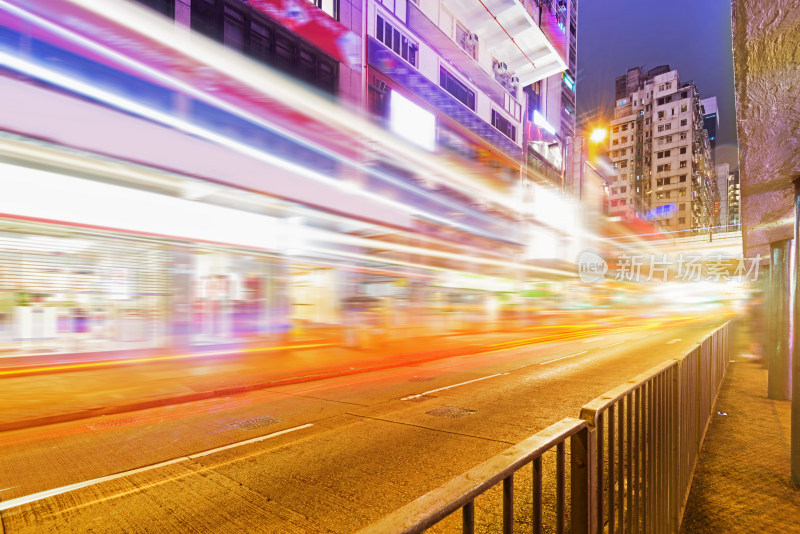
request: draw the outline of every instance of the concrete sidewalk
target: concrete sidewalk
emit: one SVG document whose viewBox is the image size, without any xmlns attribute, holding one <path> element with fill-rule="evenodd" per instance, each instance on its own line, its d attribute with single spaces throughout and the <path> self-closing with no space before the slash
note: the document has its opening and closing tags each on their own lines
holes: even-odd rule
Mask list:
<svg viewBox="0 0 800 534">
<path fill-rule="evenodd" d="M 717 400 L 695 472 L 681 529 L 682 533 L 777 533 L 800 532 L 800 491 L 790 481 L 790 434 L 791 402 L 767 399 L 767 370 L 747 355 L 748 331 L 737 333 L 735 359 L 730 363 Z"/>
</svg>

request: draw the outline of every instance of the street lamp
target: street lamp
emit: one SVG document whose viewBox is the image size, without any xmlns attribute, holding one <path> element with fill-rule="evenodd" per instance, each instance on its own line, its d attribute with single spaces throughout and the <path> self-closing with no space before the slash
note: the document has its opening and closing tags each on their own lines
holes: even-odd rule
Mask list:
<svg viewBox="0 0 800 534">
<path fill-rule="evenodd" d="M 595 143 L 599 143 L 603 141 L 607 134 L 606 130 L 602 128 L 597 128 L 592 131 L 590 136 L 590 140 Z"/>
</svg>

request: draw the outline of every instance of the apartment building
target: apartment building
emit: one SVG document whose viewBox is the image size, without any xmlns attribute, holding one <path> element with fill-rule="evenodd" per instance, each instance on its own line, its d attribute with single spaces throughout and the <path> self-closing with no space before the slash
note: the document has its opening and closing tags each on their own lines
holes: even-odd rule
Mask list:
<svg viewBox="0 0 800 534">
<path fill-rule="evenodd" d="M 711 157 L 709 137 L 703 126 L 703 119 L 697 87 L 691 82 L 681 83 L 678 72 L 665 65 L 644 72 L 639 68 L 629 69 L 626 75 L 617 78 L 616 102 L 611 127 L 609 154 L 619 173 L 609 190 L 609 215 L 625 217 L 637 216 L 657 220 L 666 231 L 684 231 L 705 228 L 711 224 L 715 194 L 715 171 Z"/>
</svg>

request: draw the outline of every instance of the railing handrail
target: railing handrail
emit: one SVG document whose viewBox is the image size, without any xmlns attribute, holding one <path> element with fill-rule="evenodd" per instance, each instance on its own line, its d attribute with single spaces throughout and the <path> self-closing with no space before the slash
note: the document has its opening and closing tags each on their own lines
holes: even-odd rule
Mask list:
<svg viewBox="0 0 800 534">
<path fill-rule="evenodd" d="M 507 477 L 587 426 L 584 420 L 568 417 L 546 428 L 534 435 L 496 455 L 475 467 L 364 528 L 358 531 L 358 534 L 397 533 L 416 533 L 432 526 L 494 486 Z"/>
<path fill-rule="evenodd" d="M 459 509 L 463 510 L 463 532 L 474 532 L 475 498 L 503 481 L 503 532 L 513 531 L 513 475 L 525 465 L 533 463 L 534 531 L 540 531 L 542 524 L 542 455 L 557 447 L 556 515 L 560 531 L 565 528 L 565 444 L 569 438 L 571 449 L 571 526 L 573 532 L 603 532 L 607 502 L 609 532 L 615 531 L 615 520 L 623 528 L 626 520 L 630 532 L 641 526 L 675 531 L 679 530 L 696 460 L 729 357 L 729 327 L 735 319 L 729 319 L 678 357 L 664 361 L 587 403 L 581 408 L 580 419 L 565 418 L 495 456 L 360 530 L 359 534 L 398 533 L 417 533 L 429 528 Z M 675 399 L 687 387 L 690 395 L 680 402 Z M 646 451 L 636 448 L 646 444 Z M 620 472 L 615 474 L 615 461 Z M 604 460 L 604 446 L 608 455 Z"/>
<path fill-rule="evenodd" d="M 639 387 L 644 383 L 673 366 L 679 363 L 673 359 L 661 363 L 636 376 L 622 384 L 583 405 L 580 412 L 580 418 L 587 421 L 591 428 L 596 427 L 596 416 Z"/>
<path fill-rule="evenodd" d="M 715 333 L 731 323 L 732 320 L 728 320 L 717 328 L 712 333 L 707 334 L 698 341 L 687 351 L 683 355 L 663 362 L 635 376 L 629 380 L 583 405 L 580 412 L 580 418 L 586 420 L 593 429 L 596 425 L 596 420 L 597 414 L 604 412 L 608 407 L 614 404 L 621 399 L 649 380 L 673 366 L 678 365 L 706 340 L 712 337 Z"/>
</svg>

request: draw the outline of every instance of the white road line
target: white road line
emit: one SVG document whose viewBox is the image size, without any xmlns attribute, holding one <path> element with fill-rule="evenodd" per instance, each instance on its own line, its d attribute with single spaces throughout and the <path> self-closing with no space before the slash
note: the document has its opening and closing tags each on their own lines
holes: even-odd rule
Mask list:
<svg viewBox="0 0 800 534">
<path fill-rule="evenodd" d="M 676 338 L 666 343 L 667 344 L 673 344 L 680 341 L 682 340 L 680 338 Z"/>
<path fill-rule="evenodd" d="M 61 494 L 139 473 L 186 461 L 243 445 L 260 441 L 298 430 L 304 429 L 313 426 L 313 424 L 306 424 L 277 432 L 194 454 L 173 459 L 139 468 L 97 478 L 17 498 L 6 501 L 0 502 L 0 512 L 16 507 L 52 497 Z"/>
<path fill-rule="evenodd" d="M 10 490 L 15 488 L 19 486 L 14 486 L 12 487 L 11 487 L 0 489 L 0 492 L 2 492 Z"/>
<path fill-rule="evenodd" d="M 193 454 L 188 456 L 189 459 L 194 459 L 210 455 L 221 451 L 230 449 L 252 443 L 258 442 L 291 432 L 313 426 L 313 424 L 306 424 L 300 426 L 276 432 L 266 435 L 219 447 L 198 453 Z"/>
<path fill-rule="evenodd" d="M 595 338 L 591 338 L 583 341 L 583 343 L 587 343 L 595 341 L 597 341 L 605 339 L 605 337 L 597 337 Z"/>
<path fill-rule="evenodd" d="M 499 373 L 497 374 L 491 375 L 460 383 L 436 389 L 428 391 L 418 394 L 404 397 L 400 399 L 404 401 L 419 398 L 426 395 L 437 392 L 453 388 L 467 384 L 495 377 L 510 374 L 508 373 Z"/>
<path fill-rule="evenodd" d="M 543 362 L 540 362 L 540 365 L 543 365 L 551 363 L 568 358 L 569 358 L 583 354 L 587 353 L 588 351 L 589 350 L 565 356 L 551 360 Z"/>
<path fill-rule="evenodd" d="M 605 348 L 617 345 L 624 343 L 630 340 L 625 340 L 607 345 L 605 345 L 598 348 Z"/>
</svg>

